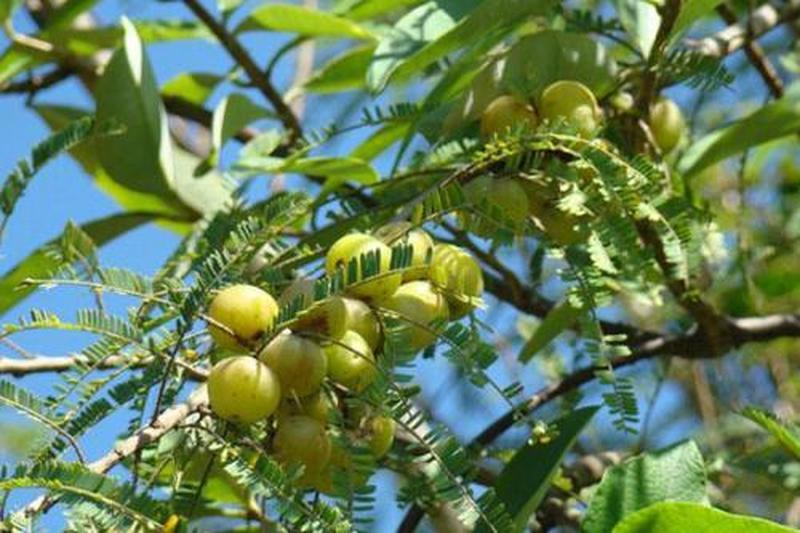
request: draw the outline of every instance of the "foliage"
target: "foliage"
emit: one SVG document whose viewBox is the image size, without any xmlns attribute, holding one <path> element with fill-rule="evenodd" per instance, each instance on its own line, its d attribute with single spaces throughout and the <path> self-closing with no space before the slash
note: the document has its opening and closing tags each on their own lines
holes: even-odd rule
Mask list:
<svg viewBox="0 0 800 533">
<path fill-rule="evenodd" d="M 96 220 L 66 223 L 60 235 L 23 249 L 0 250 L 16 263 L 0 276 L 0 378 L 0 402 L 43 430 L 21 458 L 10 457 L 0 476 L 0 517 L 8 529 L 48 528 L 51 513 L 61 512 L 68 530 L 234 530 L 343 531 L 393 528 L 399 520 L 384 493 L 405 509 L 400 531 L 413 531 L 424 517 L 436 531 L 584 530 L 588 533 L 680 530 L 780 531 L 799 524 L 788 508 L 800 483 L 796 419 L 797 369 L 800 209 L 798 158 L 797 37 L 786 30 L 748 26 L 763 46 L 715 32 L 714 16 L 745 20 L 757 7 L 711 1 L 355 0 L 304 3 L 183 0 L 180 16 L 166 3 L 101 26 L 107 1 L 82 0 L 60 3 L 0 2 L 6 37 L 0 43 L 0 96 L 18 99 L 52 131 L 10 170 L 0 189 L 0 238 L 36 200 L 38 179 L 66 156 L 118 207 Z M 370 350 L 370 378 L 357 386 L 326 377 L 320 391 L 330 455 L 324 475 L 280 458 L 273 441 L 285 409 L 312 410 L 286 393 L 276 415 L 246 426 L 221 419 L 209 406 L 205 382 L 216 363 L 238 348 L 253 357 L 286 328 L 324 347 L 341 345 L 330 309 L 344 298 L 373 318 L 380 338 Z M 235 283 L 258 286 L 280 307 L 257 334 L 245 339 L 207 310 L 219 290 Z M 151 244 L 165 258 L 148 275 L 108 262 L 111 241 L 125 247 L 130 232 L 153 222 L 163 238 Z M 439 315 L 422 321 L 386 307 L 376 288 L 403 279 L 425 283 Z M 222 69 L 172 71 L 166 49 L 199 55 L 197 41 L 232 60 Z M 500 96 L 513 96 L 527 115 L 504 129 L 481 127 L 484 110 Z M 84 348 L 55 358 L 24 348 L 52 335 L 77 338 Z M 339 238 L 364 232 L 377 242 L 327 266 L 326 255 Z M 391 421 L 394 442 L 387 454 L 374 452 L 371 422 Z M 655 124 L 650 107 L 669 96 L 681 110 L 670 124 Z M 546 88 L 564 80 L 581 98 L 545 103 Z M 85 88 L 93 107 L 73 93 L 54 89 L 67 79 Z M 745 54 L 709 53 L 704 42 L 746 47 Z M 422 253 L 411 243 L 414 230 L 437 245 Z M 47 297 L 54 292 L 83 298 L 56 306 Z M 672 127 L 678 148 L 659 144 L 659 135 Z M 227 348 L 210 338 L 209 327 L 234 339 Z M 612 467 L 597 459 L 614 453 L 627 458 Z M 786 12 L 773 23 L 796 22 L 794 11 Z M 52 371 L 44 384 L 26 376 Z"/>
</svg>

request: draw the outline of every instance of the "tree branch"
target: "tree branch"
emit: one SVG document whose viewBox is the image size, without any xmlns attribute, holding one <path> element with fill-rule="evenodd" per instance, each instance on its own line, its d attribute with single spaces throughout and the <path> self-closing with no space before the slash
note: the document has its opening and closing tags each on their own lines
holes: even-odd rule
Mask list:
<svg viewBox="0 0 800 533">
<path fill-rule="evenodd" d="M 272 84 L 265 72 L 261 70 L 241 43 L 221 24 L 212 16 L 198 0 L 184 0 L 184 4 L 198 17 L 219 40 L 222 45 L 237 64 L 241 66 L 253 84 L 271 104 L 283 124 L 289 131 L 288 145 L 292 147 L 302 136 L 302 128 L 293 112 Z"/>
<path fill-rule="evenodd" d="M 769 60 L 761 46 L 753 39 L 752 30 L 748 25 L 747 39 L 743 45 L 745 53 L 753 66 L 757 70 L 772 94 L 776 98 L 780 98 L 784 93 L 783 83 L 774 67 Z M 717 12 L 724 21 L 729 24 L 737 24 L 738 20 L 735 12 L 726 4 L 721 4 L 716 9 Z"/>
<path fill-rule="evenodd" d="M 178 404 L 166 410 L 150 424 L 139 429 L 131 436 L 117 443 L 111 451 L 87 466 L 89 470 L 100 474 L 105 473 L 128 457 L 154 442 L 179 425 L 189 416 L 204 408 L 208 403 L 207 388 L 203 385 L 199 387 L 193 392 L 185 403 Z M 19 512 L 28 517 L 48 510 L 58 499 L 45 495 L 34 500 Z"/>
<path fill-rule="evenodd" d="M 80 364 L 91 364 L 88 359 L 82 356 L 61 356 L 55 357 L 37 356 L 32 358 L 21 359 L 15 358 L 0 358 L 0 374 L 7 374 L 17 377 L 28 375 L 51 372 L 62 372 L 70 370 Z M 96 370 L 105 370 L 118 368 L 131 362 L 130 358 L 120 355 L 105 358 L 97 365 Z M 179 363 L 189 378 L 199 381 L 205 381 L 208 375 L 206 371 L 192 366 L 184 362 Z M 152 358 L 148 357 L 135 362 L 133 367 L 144 366 L 152 362 Z"/>
<path fill-rule="evenodd" d="M 757 39 L 782 24 L 800 18 L 800 0 L 790 0 L 779 9 L 768 3 L 754 10 L 746 22 L 733 24 L 711 36 L 695 41 L 686 41 L 689 46 L 706 55 L 717 57 L 723 57 L 732 53 L 744 46 L 750 41 Z"/>
<path fill-rule="evenodd" d="M 0 93 L 7 94 L 21 93 L 24 94 L 34 94 L 57 84 L 69 78 L 75 74 L 74 70 L 64 66 L 60 66 L 44 74 L 34 74 L 24 81 L 10 82 L 0 85 Z"/>
</svg>

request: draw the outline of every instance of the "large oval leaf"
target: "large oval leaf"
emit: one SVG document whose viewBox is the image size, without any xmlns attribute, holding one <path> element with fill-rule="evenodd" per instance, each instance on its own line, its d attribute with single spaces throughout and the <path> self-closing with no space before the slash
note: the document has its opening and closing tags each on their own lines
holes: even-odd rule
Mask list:
<svg viewBox="0 0 800 533">
<path fill-rule="evenodd" d="M 678 532 L 703 533 L 782 533 L 795 532 L 796 530 L 757 517 L 734 515 L 720 510 L 691 503 L 677 502 L 666 502 L 651 506 L 629 516 L 613 529 L 613 533 L 674 533 Z"/>
</svg>

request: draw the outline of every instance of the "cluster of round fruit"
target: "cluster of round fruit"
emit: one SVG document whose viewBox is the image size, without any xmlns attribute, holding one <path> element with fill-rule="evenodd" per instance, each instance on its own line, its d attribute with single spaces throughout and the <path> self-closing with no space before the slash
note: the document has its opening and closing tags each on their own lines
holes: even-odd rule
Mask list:
<svg viewBox="0 0 800 533">
<path fill-rule="evenodd" d="M 316 299 L 314 294 L 319 282 L 304 279 L 293 282 L 277 301 L 267 292 L 251 285 L 232 285 L 220 291 L 212 300 L 207 313 L 210 334 L 220 348 L 241 354 L 223 358 L 212 367 L 207 384 L 211 409 L 220 418 L 239 423 L 254 423 L 276 414 L 271 446 L 276 458 L 282 463 L 303 465 L 303 484 L 330 493 L 333 468 L 349 469 L 349 456 L 334 435 L 363 443 L 376 458 L 384 455 L 392 446 L 396 423 L 389 417 L 373 414 L 364 409 L 347 409 L 341 427 L 327 427 L 342 399 L 361 392 L 379 376 L 377 356 L 383 348 L 386 318 L 394 318 L 407 352 L 417 352 L 436 341 L 436 328 L 445 321 L 460 318 L 473 309 L 484 288 L 480 266 L 465 250 L 449 244 L 436 244 L 428 233 L 404 223 L 386 225 L 373 235 L 358 233 L 347 234 L 332 245 L 324 262 L 329 280 L 342 276 L 344 283 L 343 293 Z M 259 351 L 264 337 L 273 327 L 282 304 L 291 307 L 300 299 L 302 310 Z M 406 257 L 403 269 L 391 269 L 393 248 Z"/>
<path fill-rule="evenodd" d="M 579 242 L 586 238 L 586 217 L 579 213 L 568 213 L 557 207 L 565 191 L 574 185 L 543 174 L 533 176 L 493 177 L 485 175 L 473 180 L 464 186 L 464 194 L 469 203 L 480 206 L 488 206 L 495 215 L 483 213 L 476 216 L 461 214 L 462 223 L 478 235 L 491 236 L 501 227 L 516 232 L 524 229 L 529 221 L 556 242 L 565 246 Z M 491 138 L 519 128 L 534 129 L 543 120 L 553 124 L 565 124 L 582 137 L 589 138 L 596 134 L 603 119 L 603 113 L 592 91 L 580 82 L 563 79 L 548 86 L 542 91 L 536 107 L 524 99 L 511 95 L 502 95 L 490 102 L 480 117 L 480 131 L 483 138 Z M 651 107 L 648 122 L 653 140 L 662 153 L 668 153 L 679 143 L 685 128 L 684 118 L 678 106 L 670 100 L 662 98 Z"/>
</svg>

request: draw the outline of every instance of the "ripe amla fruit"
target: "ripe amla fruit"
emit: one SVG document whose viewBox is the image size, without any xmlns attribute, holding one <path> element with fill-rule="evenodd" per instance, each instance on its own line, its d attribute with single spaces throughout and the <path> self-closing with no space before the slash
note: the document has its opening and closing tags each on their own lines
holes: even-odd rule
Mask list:
<svg viewBox="0 0 800 533">
<path fill-rule="evenodd" d="M 292 304 L 296 304 L 299 300 L 302 302 L 299 308 L 301 311 L 295 317 L 293 321 L 294 326 L 298 329 L 314 329 L 325 324 L 325 310 L 326 300 L 315 301 L 315 293 L 317 281 L 309 278 L 299 278 L 291 283 L 280 295 L 278 302 L 281 307 Z"/>
<path fill-rule="evenodd" d="M 454 320 L 462 317 L 475 307 L 475 300 L 482 295 L 484 288 L 482 272 L 479 264 L 469 253 L 456 246 L 448 244 L 436 244 L 430 270 L 430 281 L 442 291 L 448 303 L 450 320 Z"/>
<path fill-rule="evenodd" d="M 274 413 L 278 406 L 281 395 L 281 389 L 278 377 L 269 367 L 251 356 L 234 356 L 218 362 L 210 371 L 207 383 L 210 407 L 216 415 L 229 421 L 248 424 L 264 419 Z"/>
<path fill-rule="evenodd" d="M 648 121 L 653 138 L 660 151 L 665 154 L 670 152 L 676 147 L 684 133 L 686 126 L 684 117 L 680 109 L 674 101 L 665 98 L 661 98 L 651 106 Z"/>
<path fill-rule="evenodd" d="M 485 215 L 477 217 L 477 221 L 470 225 L 470 229 L 479 235 L 489 237 L 493 235 L 499 227 L 516 231 L 524 227 L 529 215 L 529 208 L 525 191 L 515 180 L 507 178 L 496 179 L 485 175 L 472 180 L 464 186 L 463 191 L 466 198 L 469 202 L 477 207 L 487 207 L 490 211 Z"/>
<path fill-rule="evenodd" d="M 382 303 L 382 307 L 396 313 L 403 325 L 409 332 L 408 341 L 413 351 L 418 351 L 428 346 L 436 340 L 436 335 L 430 326 L 436 321 L 448 319 L 449 315 L 448 305 L 445 297 L 434 288 L 430 282 L 417 280 L 403 284 L 394 294 Z"/>
<path fill-rule="evenodd" d="M 328 301 L 326 305 L 328 332 L 332 338 L 341 339 L 347 332 L 351 330 L 359 334 L 367 343 L 373 351 L 378 349 L 382 340 L 382 332 L 380 322 L 372 309 L 364 301 L 338 296 Z"/>
<path fill-rule="evenodd" d="M 583 218 L 560 210 L 557 206 L 559 196 L 558 183 L 541 175 L 520 181 L 528 197 L 530 213 L 538 223 L 542 231 L 555 242 L 563 246 L 575 244 L 587 238 Z"/>
<path fill-rule="evenodd" d="M 485 109 L 480 119 L 480 132 L 482 137 L 487 138 L 497 135 L 502 135 L 517 127 L 535 128 L 538 123 L 538 118 L 536 112 L 532 106 L 520 98 L 510 95 L 504 95 L 493 100 Z"/>
<path fill-rule="evenodd" d="M 314 341 L 285 330 L 275 337 L 259 354 L 259 359 L 276 373 L 281 383 L 281 388 L 285 396 L 295 395 L 301 397 L 314 393 L 318 391 L 327 372 L 327 360 L 321 347 Z"/>
<path fill-rule="evenodd" d="M 365 340 L 357 333 L 353 331 L 347 331 L 342 337 L 330 343 L 324 350 L 328 360 L 328 375 L 334 381 L 356 392 L 360 392 L 375 380 L 378 373 L 373 352 Z"/>
<path fill-rule="evenodd" d="M 392 252 L 391 248 L 374 237 L 363 233 L 354 233 L 343 236 L 332 245 L 326 257 L 326 271 L 329 275 L 333 275 L 341 268 L 344 272 L 345 280 L 347 284 L 346 291 L 354 296 L 375 299 L 385 298 L 393 293 L 402 281 L 402 274 L 398 272 L 388 273 L 390 269 Z M 363 280 L 366 266 L 370 263 L 367 257 L 375 258 L 379 256 L 376 272 L 373 279 Z M 355 260 L 355 271 L 351 276 L 350 265 Z"/>
<path fill-rule="evenodd" d="M 208 310 L 208 316 L 215 322 L 224 326 L 234 333 L 232 334 L 209 321 L 209 332 L 216 343 L 221 347 L 240 352 L 248 351 L 249 344 L 257 340 L 264 332 L 270 328 L 279 311 L 278 305 L 270 294 L 257 287 L 243 284 L 230 286 L 218 292 L 212 301 Z"/>
<path fill-rule="evenodd" d="M 602 115 L 594 95 L 591 90 L 580 82 L 568 80 L 562 80 L 554 83 L 545 88 L 541 95 L 539 108 L 542 117 L 550 121 L 564 120 L 571 126 L 575 128 L 582 137 L 592 137 L 601 122 Z"/>
<path fill-rule="evenodd" d="M 331 452 L 331 442 L 323 424 L 313 418 L 299 415 L 279 419 L 276 432 L 273 441 L 273 449 L 277 459 L 284 465 L 302 465 L 304 469 L 303 481 L 307 483 L 324 470 L 330 460 Z"/>
<path fill-rule="evenodd" d="M 330 396 L 321 391 L 314 394 L 300 398 L 289 396 L 285 396 L 281 402 L 277 412 L 277 417 L 282 418 L 301 415 L 310 417 L 325 425 L 328 421 L 332 410 L 336 408 L 336 403 Z"/>
<path fill-rule="evenodd" d="M 393 445 L 396 427 L 396 422 L 391 418 L 384 416 L 375 416 L 368 420 L 366 425 L 369 433 L 368 444 L 371 451 L 376 458 L 381 458 L 390 450 Z"/>
<path fill-rule="evenodd" d="M 407 281 L 426 278 L 430 258 L 434 244 L 433 240 L 429 234 L 421 229 L 413 229 L 412 225 L 406 222 L 396 222 L 384 226 L 377 231 L 375 235 L 392 247 L 400 244 L 411 247 L 411 259 L 407 268 L 403 271 L 402 280 Z"/>
</svg>

